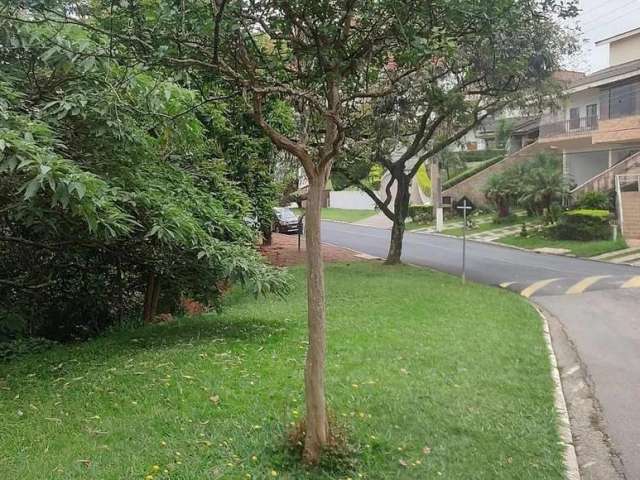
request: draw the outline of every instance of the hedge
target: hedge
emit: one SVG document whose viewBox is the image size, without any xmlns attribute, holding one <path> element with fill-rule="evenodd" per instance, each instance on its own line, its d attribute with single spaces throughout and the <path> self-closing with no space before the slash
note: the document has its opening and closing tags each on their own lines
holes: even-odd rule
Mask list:
<svg viewBox="0 0 640 480">
<path fill-rule="evenodd" d="M 433 207 L 430 205 L 414 205 L 409 207 L 408 214 L 412 219 L 413 222 L 417 222 L 422 223 L 429 222 L 433 220 Z"/>
<path fill-rule="evenodd" d="M 579 240 L 583 241 L 598 240 L 606 240 L 610 238 L 611 234 L 611 230 L 609 222 L 610 214 L 609 210 L 583 209 L 578 209 L 563 213 L 560 217 L 558 222 L 552 231 L 555 237 L 562 240 Z"/>
<path fill-rule="evenodd" d="M 504 154 L 502 154 L 486 161 L 481 164 L 462 173 L 450 179 L 443 183 L 442 189 L 445 190 L 450 188 L 493 165 L 504 159 Z"/>
</svg>

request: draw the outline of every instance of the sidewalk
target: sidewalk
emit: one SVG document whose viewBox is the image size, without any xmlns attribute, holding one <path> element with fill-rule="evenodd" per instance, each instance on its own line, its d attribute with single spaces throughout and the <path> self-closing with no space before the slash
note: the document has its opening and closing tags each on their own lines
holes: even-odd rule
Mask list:
<svg viewBox="0 0 640 480">
<path fill-rule="evenodd" d="M 385 229 L 390 229 L 393 224 L 391 220 L 383 213 L 379 213 L 371 217 L 352 223 L 355 225 L 367 226 Z"/>
</svg>

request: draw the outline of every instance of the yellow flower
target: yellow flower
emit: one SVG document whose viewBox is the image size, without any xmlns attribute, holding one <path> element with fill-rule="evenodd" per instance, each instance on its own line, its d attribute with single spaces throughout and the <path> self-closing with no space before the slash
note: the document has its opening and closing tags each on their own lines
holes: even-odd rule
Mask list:
<svg viewBox="0 0 640 480">
<path fill-rule="evenodd" d="M 160 466 L 156 465 L 153 465 L 152 467 L 152 471 L 157 472 L 161 471 L 160 470 Z"/>
<path fill-rule="evenodd" d="M 271 476 L 276 477 L 278 474 L 276 470 L 272 470 L 271 472 Z"/>
</svg>

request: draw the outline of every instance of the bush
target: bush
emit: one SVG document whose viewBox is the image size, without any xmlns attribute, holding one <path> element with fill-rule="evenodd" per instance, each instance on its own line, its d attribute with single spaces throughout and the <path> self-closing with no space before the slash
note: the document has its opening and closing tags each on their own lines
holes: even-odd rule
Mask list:
<svg viewBox="0 0 640 480">
<path fill-rule="evenodd" d="M 496 164 L 504 158 L 504 154 L 498 154 L 498 155 L 473 168 L 470 169 L 450 179 L 443 183 L 442 189 L 445 190 L 450 188 L 467 179 L 492 165 Z"/>
<path fill-rule="evenodd" d="M 579 209 L 566 212 L 561 215 L 557 224 L 552 231 L 554 237 L 563 240 L 578 240 L 582 241 L 601 240 L 606 240 L 610 238 L 611 234 L 611 230 L 609 222 L 610 214 L 608 210 L 596 209 Z"/>
<path fill-rule="evenodd" d="M 408 214 L 412 218 L 413 222 L 421 223 L 425 223 L 433 221 L 434 217 L 433 212 L 433 207 L 430 205 L 415 205 L 409 207 Z"/>
<path fill-rule="evenodd" d="M 454 152 L 448 152 L 448 155 L 456 156 L 465 163 L 483 162 L 505 154 L 505 151 L 501 149 L 487 149 L 485 150 L 474 150 Z M 445 158 L 446 161 L 446 155 Z"/>
<path fill-rule="evenodd" d="M 577 201 L 575 205 L 576 209 L 584 209 L 607 210 L 611 210 L 610 198 L 606 193 L 600 192 L 587 192 Z"/>
<path fill-rule="evenodd" d="M 517 218 L 516 214 L 511 213 L 507 215 L 502 217 L 501 217 L 497 215 L 492 219 L 492 223 L 498 225 L 500 225 L 514 223 Z"/>
</svg>

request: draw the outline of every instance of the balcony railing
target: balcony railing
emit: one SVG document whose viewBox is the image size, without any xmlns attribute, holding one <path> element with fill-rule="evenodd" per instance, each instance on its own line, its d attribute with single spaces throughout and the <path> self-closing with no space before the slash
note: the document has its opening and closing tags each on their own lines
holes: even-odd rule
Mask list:
<svg viewBox="0 0 640 480">
<path fill-rule="evenodd" d="M 598 123 L 599 121 L 597 116 L 586 117 L 574 118 L 569 120 L 543 124 L 540 125 L 540 137 L 544 138 L 549 137 L 570 136 L 599 129 L 598 128 Z"/>
</svg>

